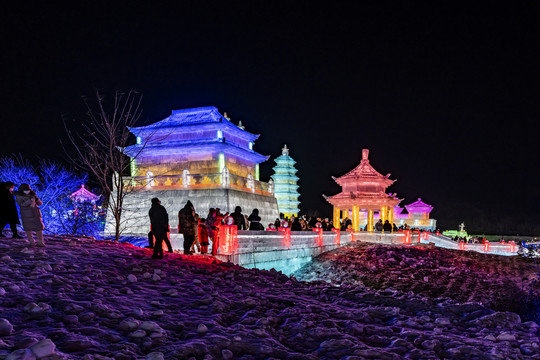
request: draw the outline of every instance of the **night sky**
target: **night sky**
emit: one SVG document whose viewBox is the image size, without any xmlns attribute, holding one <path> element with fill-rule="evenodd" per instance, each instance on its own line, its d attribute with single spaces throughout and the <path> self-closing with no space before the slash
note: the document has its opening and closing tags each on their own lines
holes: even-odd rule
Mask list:
<svg viewBox="0 0 540 360">
<path fill-rule="evenodd" d="M 409 204 L 419 197 L 436 208 L 432 213 L 442 229 L 455 228 L 464 220 L 467 230 L 481 233 L 540 234 L 538 123 L 540 119 L 540 2 L 507 2 L 505 7 L 498 3 L 408 2 L 271 1 L 227 2 L 192 1 L 143 6 L 130 2 L 89 3 L 70 8 L 43 3 L 4 5 L 0 17 L 2 30 L 1 81 L 2 115 L 0 156 L 14 154 L 66 161 L 59 139 L 66 137 L 61 117 L 85 119 L 81 96 L 91 94 L 96 88 L 111 95 L 117 88 L 138 90 L 145 95 L 143 120 L 146 124 L 166 118 L 173 109 L 214 105 L 237 123 L 240 119 L 249 132 L 261 134 L 254 150 L 273 157 L 261 166 L 261 179 L 267 181 L 283 144 L 287 144 L 299 170 L 302 210 L 331 217 L 331 208 L 321 196 L 337 194 L 341 189 L 330 177 L 341 176 L 359 164 L 362 148 L 370 148 L 371 165 L 384 175 L 388 173 L 398 181 L 388 189 Z"/>
</svg>

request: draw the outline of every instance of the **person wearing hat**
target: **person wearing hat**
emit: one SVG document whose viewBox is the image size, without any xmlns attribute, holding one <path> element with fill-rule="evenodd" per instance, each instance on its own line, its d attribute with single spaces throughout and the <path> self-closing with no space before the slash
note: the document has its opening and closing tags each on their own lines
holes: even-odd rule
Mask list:
<svg viewBox="0 0 540 360">
<path fill-rule="evenodd" d="M 20 224 L 18 212 L 16 206 L 15 200 L 13 195 L 13 191 L 15 187 L 14 183 L 10 181 L 0 182 L 0 237 L 6 237 L 2 233 L 2 231 L 8 223 L 9 224 L 12 232 L 12 238 L 23 238 L 18 234 L 16 225 Z"/>
<path fill-rule="evenodd" d="M 39 208 L 43 203 L 38 197 L 28 184 L 23 183 L 19 187 L 18 191 L 15 193 L 16 201 L 19 206 L 23 228 L 26 233 L 26 235 L 31 246 L 35 245 L 33 235 L 34 231 L 38 242 L 37 246 L 45 246 L 43 238 L 43 234 L 44 226 L 41 212 Z"/>
<path fill-rule="evenodd" d="M 152 258 L 157 259 L 163 259 L 163 242 L 167 237 L 167 233 L 169 230 L 169 223 L 168 214 L 165 208 L 161 204 L 159 198 L 152 198 L 151 201 L 152 205 L 149 211 L 149 215 L 150 219 L 152 232 L 155 239 L 154 249 Z"/>
</svg>

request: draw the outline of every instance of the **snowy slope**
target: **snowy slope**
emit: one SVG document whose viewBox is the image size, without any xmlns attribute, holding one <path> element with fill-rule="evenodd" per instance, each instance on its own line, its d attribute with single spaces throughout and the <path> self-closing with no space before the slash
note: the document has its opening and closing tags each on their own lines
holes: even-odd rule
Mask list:
<svg viewBox="0 0 540 360">
<path fill-rule="evenodd" d="M 531 322 L 522 323 L 516 313 L 496 312 L 476 303 L 461 304 L 455 301 L 395 290 L 371 290 L 360 284 L 344 283 L 339 287 L 322 281 L 302 282 L 273 271 L 248 270 L 227 264 L 212 263 L 212 258 L 171 254 L 161 261 L 150 259 L 150 252 L 131 245 L 85 239 L 47 238 L 47 248 L 26 248 L 24 240 L 0 239 L 0 319 L 0 358 L 17 359 L 27 358 L 64 359 L 330 359 L 470 358 L 516 359 L 539 353 L 538 324 Z"/>
</svg>

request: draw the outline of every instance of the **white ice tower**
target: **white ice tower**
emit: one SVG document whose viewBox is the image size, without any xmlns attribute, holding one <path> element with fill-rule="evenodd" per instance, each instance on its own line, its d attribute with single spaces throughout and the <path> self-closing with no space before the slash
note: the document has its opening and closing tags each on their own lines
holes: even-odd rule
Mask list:
<svg viewBox="0 0 540 360">
<path fill-rule="evenodd" d="M 275 173 L 271 177 L 274 182 L 274 195 L 277 200 L 279 212 L 288 217 L 297 216 L 299 211 L 298 207 L 300 203 L 298 199 L 300 195 L 298 191 L 299 186 L 297 184 L 299 178 L 296 176 L 297 170 L 294 166 L 297 162 L 289 156 L 289 150 L 285 144 L 282 150 L 282 155 L 275 159 L 276 165 L 273 169 Z"/>
</svg>

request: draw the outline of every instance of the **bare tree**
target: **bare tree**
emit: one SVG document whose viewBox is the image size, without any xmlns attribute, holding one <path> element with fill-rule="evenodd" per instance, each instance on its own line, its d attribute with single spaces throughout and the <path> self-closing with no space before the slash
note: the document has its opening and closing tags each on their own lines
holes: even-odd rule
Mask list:
<svg viewBox="0 0 540 360">
<path fill-rule="evenodd" d="M 86 108 L 87 121 L 81 123 L 78 132 L 65 125 L 68 137 L 74 149 L 73 151 L 66 150 L 67 157 L 80 169 L 89 173 L 102 189 L 104 197 L 107 201 L 107 208 L 114 218 L 115 240 L 118 241 L 122 230 L 122 219 L 124 197 L 135 188 L 136 184 L 130 172 L 131 161 L 136 158 L 144 148 L 144 144 L 136 154 L 130 153 L 131 158 L 125 155 L 125 148 L 135 140 L 129 129 L 135 126 L 140 119 L 142 110 L 141 105 L 142 95 L 133 90 L 127 91 L 116 90 L 111 102 L 106 102 L 104 97 L 97 89 L 93 98 L 83 98 Z"/>
</svg>

